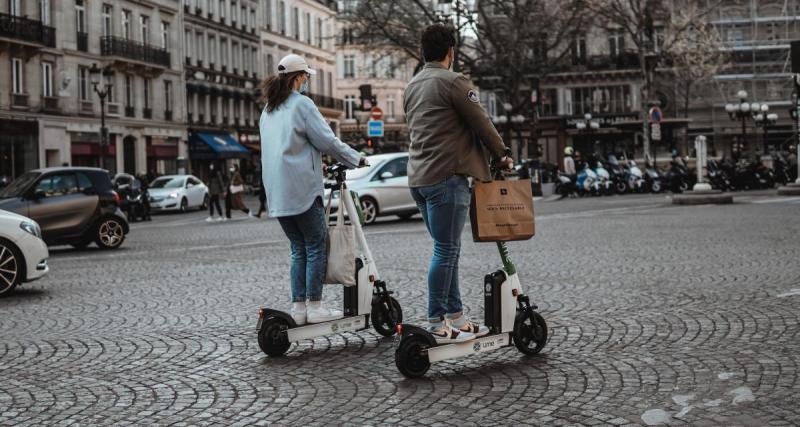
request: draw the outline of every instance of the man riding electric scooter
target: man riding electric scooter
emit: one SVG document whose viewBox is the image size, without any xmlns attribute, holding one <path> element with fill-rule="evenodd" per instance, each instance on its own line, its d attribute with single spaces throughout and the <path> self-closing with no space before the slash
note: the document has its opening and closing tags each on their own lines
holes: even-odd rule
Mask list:
<svg viewBox="0 0 800 427">
<path fill-rule="evenodd" d="M 455 57 L 455 29 L 436 23 L 425 29 L 421 41 L 425 65 L 410 82 L 405 90 L 404 107 L 410 134 L 408 177 L 412 195 L 422 215 L 428 231 L 434 241 L 433 253 L 428 273 L 428 309 L 429 331 L 439 343 L 464 341 L 488 334 L 489 328 L 470 322 L 464 314 L 459 289 L 458 267 L 461 237 L 470 203 L 470 191 L 468 177 L 484 181 L 491 180 L 487 150 L 509 168 L 513 163 L 512 159 L 505 155 L 506 147 L 487 114 L 481 106 L 478 93 L 464 75 L 450 71 Z"/>
</svg>

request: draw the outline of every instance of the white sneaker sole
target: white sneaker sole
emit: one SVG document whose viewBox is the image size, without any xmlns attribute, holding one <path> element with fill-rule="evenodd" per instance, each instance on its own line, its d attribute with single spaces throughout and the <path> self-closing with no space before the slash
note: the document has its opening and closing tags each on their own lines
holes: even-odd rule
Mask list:
<svg viewBox="0 0 800 427">
<path fill-rule="evenodd" d="M 307 323 L 322 323 L 337 320 L 344 318 L 343 314 L 342 316 L 331 316 L 313 317 L 309 316 L 307 319 Z"/>
<path fill-rule="evenodd" d="M 436 339 L 437 344 L 451 344 L 463 342 L 467 342 L 475 339 L 477 337 L 473 334 L 466 335 L 468 334 L 462 332 L 459 336 L 460 337 L 455 339 L 447 338 L 441 338 L 434 335 L 435 341 Z"/>
</svg>

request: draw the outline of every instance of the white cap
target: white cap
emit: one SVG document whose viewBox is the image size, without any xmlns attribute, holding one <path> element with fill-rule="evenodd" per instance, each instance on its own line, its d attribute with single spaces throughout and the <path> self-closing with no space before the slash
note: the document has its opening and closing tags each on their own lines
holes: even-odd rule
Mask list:
<svg viewBox="0 0 800 427">
<path fill-rule="evenodd" d="M 278 66 L 278 73 L 283 74 L 295 72 L 302 71 L 306 72 L 312 75 L 316 74 L 316 71 L 310 68 L 303 57 L 295 54 L 290 54 L 281 59 Z"/>
</svg>

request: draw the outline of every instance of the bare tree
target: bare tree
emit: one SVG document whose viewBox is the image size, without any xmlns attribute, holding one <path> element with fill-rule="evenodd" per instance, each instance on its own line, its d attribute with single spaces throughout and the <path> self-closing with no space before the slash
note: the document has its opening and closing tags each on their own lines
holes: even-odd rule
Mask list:
<svg viewBox="0 0 800 427">
<path fill-rule="evenodd" d="M 632 43 L 642 77 L 640 115 L 644 143 L 643 152 L 649 158 L 650 150 L 649 126 L 647 116 L 650 105 L 654 103 L 653 79 L 657 68 L 667 66 L 675 50 L 692 43 L 691 38 L 698 26 L 706 21 L 709 14 L 720 4 L 722 0 L 585 0 L 585 5 L 599 20 L 594 24 L 609 31 L 622 31 Z"/>
<path fill-rule="evenodd" d="M 585 17 L 583 3 L 554 0 L 408 0 L 398 1 L 376 0 L 361 0 L 344 20 L 353 30 L 357 43 L 366 46 L 390 45 L 400 49 L 422 64 L 419 42 L 422 31 L 429 25 L 435 23 L 448 23 L 456 29 L 457 41 L 454 70 L 468 74 L 480 88 L 494 91 L 505 108 L 503 113 L 510 118 L 521 114 L 530 122 L 531 130 L 535 129 L 536 113 L 531 101 L 531 91 L 537 88 L 539 80 L 553 72 L 563 70 L 570 51 L 569 41 L 573 39 Z M 505 128 L 507 140 L 510 128 Z"/>
</svg>

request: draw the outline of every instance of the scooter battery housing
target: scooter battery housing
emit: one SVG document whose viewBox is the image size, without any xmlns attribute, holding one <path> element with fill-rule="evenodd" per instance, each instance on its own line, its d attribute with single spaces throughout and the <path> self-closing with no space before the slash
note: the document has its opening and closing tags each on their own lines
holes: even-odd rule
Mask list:
<svg viewBox="0 0 800 427">
<path fill-rule="evenodd" d="M 359 314 L 359 287 L 363 285 L 360 282 L 355 286 L 345 286 L 343 290 L 344 316 L 354 316 Z M 360 280 L 360 273 L 364 266 L 363 260 L 360 258 L 356 258 L 355 267 L 355 275 L 357 282 Z"/>
<path fill-rule="evenodd" d="M 484 323 L 490 330 L 491 334 L 500 333 L 502 328 L 501 295 L 501 287 L 506 279 L 505 271 L 499 270 L 485 276 L 484 284 L 485 310 L 485 319 Z"/>
</svg>

